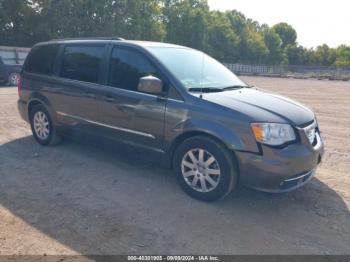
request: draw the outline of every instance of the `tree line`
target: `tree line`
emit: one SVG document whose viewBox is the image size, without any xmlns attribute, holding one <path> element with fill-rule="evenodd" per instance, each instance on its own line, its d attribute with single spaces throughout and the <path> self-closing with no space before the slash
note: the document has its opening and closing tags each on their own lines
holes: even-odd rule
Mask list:
<svg viewBox="0 0 350 262">
<path fill-rule="evenodd" d="M 235 10 L 223 12 L 210 10 L 206 0 L 90 0 L 0 0 L 0 45 L 19 46 L 25 46 L 29 47 L 38 42 L 61 38 L 78 37 L 119 36 L 128 39 L 133 39 L 170 42 L 195 48 L 206 52 L 221 61 L 229 63 L 263 64 L 276 65 L 280 64 L 346 67 L 350 66 L 350 46 L 342 45 L 336 48 L 331 48 L 325 44 L 309 49 L 302 46 L 297 42 L 297 33 L 294 28 L 286 23 L 279 23 L 271 27 L 266 24 L 260 24 Z"/>
</svg>

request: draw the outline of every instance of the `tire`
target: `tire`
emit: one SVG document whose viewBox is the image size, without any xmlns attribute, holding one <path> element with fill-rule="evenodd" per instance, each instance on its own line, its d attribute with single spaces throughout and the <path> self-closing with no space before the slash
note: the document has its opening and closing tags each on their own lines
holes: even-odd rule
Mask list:
<svg viewBox="0 0 350 262">
<path fill-rule="evenodd" d="M 52 119 L 49 113 L 43 105 L 39 104 L 39 105 L 34 106 L 30 112 L 30 119 L 31 129 L 34 137 L 36 141 L 40 144 L 45 146 L 50 145 L 55 145 L 61 142 L 61 137 L 57 135 L 56 129 L 54 125 L 53 124 Z"/>
<path fill-rule="evenodd" d="M 222 199 L 232 192 L 235 187 L 236 187 L 238 174 L 236 164 L 230 151 L 223 145 L 210 137 L 204 136 L 196 136 L 186 140 L 176 149 L 173 160 L 173 165 L 177 180 L 181 187 L 187 194 L 196 199 L 204 201 L 214 201 Z"/>
<path fill-rule="evenodd" d="M 18 84 L 18 82 L 20 78 L 20 74 L 18 73 L 11 73 L 8 78 L 8 85 L 11 86 L 17 86 Z"/>
</svg>

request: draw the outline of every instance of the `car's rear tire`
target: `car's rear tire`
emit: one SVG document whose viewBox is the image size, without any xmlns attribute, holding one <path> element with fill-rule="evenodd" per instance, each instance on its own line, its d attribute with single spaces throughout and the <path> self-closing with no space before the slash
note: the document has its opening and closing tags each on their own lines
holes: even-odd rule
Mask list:
<svg viewBox="0 0 350 262">
<path fill-rule="evenodd" d="M 11 86 L 17 86 L 20 78 L 20 74 L 18 73 L 11 73 L 8 78 L 8 85 Z"/>
<path fill-rule="evenodd" d="M 226 197 L 236 186 L 238 174 L 236 164 L 231 153 L 226 147 L 216 140 L 206 136 L 196 136 L 186 140 L 175 150 L 173 161 L 173 166 L 178 182 L 184 191 L 192 197 L 199 200 L 206 201 L 215 201 Z"/>
<path fill-rule="evenodd" d="M 30 122 L 33 135 L 35 139 L 39 144 L 47 146 L 48 145 L 53 145 L 57 144 L 61 142 L 61 138 L 57 133 L 56 128 L 53 123 L 51 117 L 49 113 L 43 105 L 39 104 L 40 105 L 36 105 L 31 109 L 30 114 Z"/>
</svg>

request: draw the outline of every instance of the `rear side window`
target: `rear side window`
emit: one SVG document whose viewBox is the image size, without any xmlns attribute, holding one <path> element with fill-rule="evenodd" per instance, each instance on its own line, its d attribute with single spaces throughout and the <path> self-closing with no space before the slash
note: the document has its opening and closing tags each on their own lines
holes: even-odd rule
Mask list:
<svg viewBox="0 0 350 262">
<path fill-rule="evenodd" d="M 105 46 L 69 46 L 65 47 L 63 55 L 62 67 L 61 72 L 61 77 L 81 81 L 94 83 L 98 83 L 100 69 L 105 49 Z"/>
<path fill-rule="evenodd" d="M 136 51 L 120 48 L 114 48 L 110 60 L 110 65 L 109 74 L 108 85 L 119 88 L 124 89 L 130 90 L 137 91 L 137 87 L 139 82 L 139 79 L 145 76 L 151 75 L 159 77 L 159 75 L 154 67 L 145 56 Z"/>
<path fill-rule="evenodd" d="M 59 44 L 55 44 L 51 45 L 47 45 L 41 46 L 36 47 L 32 50 L 24 69 L 26 72 L 40 74 L 49 75 L 53 75 L 54 71 L 54 66 L 56 57 L 58 53 L 59 48 Z"/>
</svg>

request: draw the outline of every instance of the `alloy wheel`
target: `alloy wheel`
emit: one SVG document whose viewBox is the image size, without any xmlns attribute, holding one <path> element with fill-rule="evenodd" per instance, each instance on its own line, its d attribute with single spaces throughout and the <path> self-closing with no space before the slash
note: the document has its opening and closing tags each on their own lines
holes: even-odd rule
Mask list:
<svg viewBox="0 0 350 262">
<path fill-rule="evenodd" d="M 45 140 L 49 137 L 50 133 L 50 128 L 49 121 L 45 113 L 41 111 L 39 111 L 35 113 L 34 118 L 34 130 L 38 138 L 42 140 Z"/>
<path fill-rule="evenodd" d="M 203 149 L 198 148 L 192 149 L 185 154 L 182 160 L 181 165 L 181 169 L 183 177 L 188 185 L 193 189 L 199 192 L 209 192 L 215 189 L 218 185 L 220 180 L 221 174 L 220 167 L 218 162 L 214 156 L 209 152 Z"/>
</svg>

